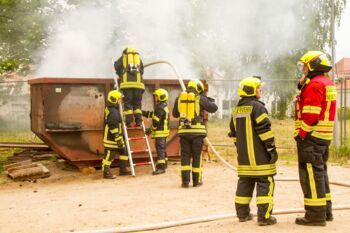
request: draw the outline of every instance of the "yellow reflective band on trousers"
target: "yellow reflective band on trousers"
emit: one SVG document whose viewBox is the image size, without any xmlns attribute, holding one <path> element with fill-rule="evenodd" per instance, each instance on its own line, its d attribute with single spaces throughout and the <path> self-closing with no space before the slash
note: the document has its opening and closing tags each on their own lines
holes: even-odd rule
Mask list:
<svg viewBox="0 0 350 233">
<path fill-rule="evenodd" d="M 135 114 L 142 114 L 142 110 L 140 109 L 134 109 L 133 112 Z"/>
<path fill-rule="evenodd" d="M 302 112 L 303 113 L 318 114 L 320 114 L 321 110 L 321 107 L 315 106 L 304 106 Z"/>
<path fill-rule="evenodd" d="M 248 165 L 238 165 L 237 171 L 238 173 L 238 175 L 245 176 L 263 176 L 272 175 L 276 174 L 276 165 L 274 164 L 268 164 L 264 165 L 258 165 L 254 166 Z"/>
<path fill-rule="evenodd" d="M 259 135 L 259 136 L 263 142 L 264 141 L 274 137 L 274 135 L 272 131 L 271 130 L 264 133 L 260 134 Z"/>
<path fill-rule="evenodd" d="M 326 193 L 326 201 L 331 201 L 331 193 Z"/>
<path fill-rule="evenodd" d="M 246 117 L 246 135 L 247 149 L 249 161 L 250 165 L 255 166 L 256 164 L 255 156 L 254 145 L 253 134 L 252 130 L 251 119 L 250 117 Z"/>
<path fill-rule="evenodd" d="M 322 198 L 318 198 L 317 195 L 316 183 L 315 182 L 313 168 L 311 163 L 306 163 L 307 167 L 307 171 L 309 179 L 309 183 L 311 194 L 311 198 L 304 198 L 304 205 L 311 206 L 325 206 L 326 204 L 326 197 Z"/>
<path fill-rule="evenodd" d="M 191 171 L 191 166 L 187 165 L 183 166 L 181 166 L 181 171 Z"/>
<path fill-rule="evenodd" d="M 133 110 L 127 110 L 123 112 L 125 116 L 126 115 L 130 115 L 133 114 Z"/>
<path fill-rule="evenodd" d="M 235 197 L 235 203 L 240 204 L 250 204 L 250 202 L 252 198 L 252 197 L 236 196 Z"/>
<path fill-rule="evenodd" d="M 104 171 L 105 166 L 110 166 L 112 162 L 113 161 L 109 161 L 110 156 L 110 152 L 108 149 L 107 153 L 106 158 L 105 157 L 102 161 L 102 171 Z"/>
<path fill-rule="evenodd" d="M 261 114 L 259 117 L 258 116 L 255 120 L 257 124 L 258 124 L 264 120 L 264 119 L 269 117 L 268 116 L 266 113 Z"/>
<path fill-rule="evenodd" d="M 120 155 L 119 158 L 119 160 L 123 160 L 124 161 L 128 160 L 128 156 L 122 155 Z"/>
<path fill-rule="evenodd" d="M 165 164 L 165 160 L 159 160 L 158 159 L 157 164 Z"/>
</svg>

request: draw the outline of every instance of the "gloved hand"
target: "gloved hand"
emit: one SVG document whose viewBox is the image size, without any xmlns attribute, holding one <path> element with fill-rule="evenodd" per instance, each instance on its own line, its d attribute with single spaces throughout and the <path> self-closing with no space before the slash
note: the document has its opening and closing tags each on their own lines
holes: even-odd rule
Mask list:
<svg viewBox="0 0 350 233">
<path fill-rule="evenodd" d="M 278 154 L 276 148 L 272 148 L 274 149 L 268 150 L 268 154 L 270 155 L 270 162 L 271 164 L 276 163 L 276 162 L 278 159 Z"/>
<path fill-rule="evenodd" d="M 231 138 L 232 137 L 234 137 L 234 133 L 231 131 L 226 135 Z"/>
<path fill-rule="evenodd" d="M 116 141 L 117 143 L 118 148 L 120 148 L 124 147 L 124 142 L 122 138 L 121 138 Z"/>
<path fill-rule="evenodd" d="M 210 97 L 207 97 L 209 101 L 214 102 L 215 102 L 215 99 Z"/>
<path fill-rule="evenodd" d="M 145 133 L 146 135 L 150 135 L 152 133 L 152 129 L 150 128 L 146 128 Z"/>
</svg>

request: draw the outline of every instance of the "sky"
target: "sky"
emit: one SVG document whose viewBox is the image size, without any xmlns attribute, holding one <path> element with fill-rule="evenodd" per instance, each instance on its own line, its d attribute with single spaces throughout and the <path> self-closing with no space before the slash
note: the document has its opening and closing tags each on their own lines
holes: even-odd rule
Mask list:
<svg viewBox="0 0 350 233">
<path fill-rule="evenodd" d="M 338 61 L 345 57 L 350 58 L 350 2 L 347 2 L 347 5 L 344 13 L 342 17 L 340 26 L 336 32 L 335 31 L 336 42 L 337 40 L 336 51 L 336 61 Z"/>
</svg>

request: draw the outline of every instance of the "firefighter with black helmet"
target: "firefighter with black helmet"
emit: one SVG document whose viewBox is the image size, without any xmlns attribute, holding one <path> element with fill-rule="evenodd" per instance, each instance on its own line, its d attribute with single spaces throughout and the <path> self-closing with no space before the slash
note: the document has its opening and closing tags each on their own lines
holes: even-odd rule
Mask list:
<svg viewBox="0 0 350 233">
<path fill-rule="evenodd" d="M 149 128 L 147 128 L 145 133 L 148 135 L 152 134 L 152 138 L 155 139 L 155 145 L 157 153 L 157 158 L 158 158 L 156 167 L 156 171 L 153 172 L 154 175 L 165 173 L 167 166 L 166 140 L 170 133 L 169 128 L 169 111 L 167 103 L 168 97 L 168 93 L 165 89 L 159 88 L 152 93 L 155 99 L 155 106 L 154 111 L 142 111 L 142 115 L 148 118 L 152 118 L 152 126 Z"/>
<path fill-rule="evenodd" d="M 122 55 L 114 64 L 114 66 L 116 73 L 119 77 L 119 83 L 120 89 L 124 96 L 124 109 L 125 123 L 129 128 L 135 119 L 136 126 L 140 126 L 142 121 L 142 98 L 145 88 L 143 77 L 144 68 L 141 60 L 139 54 L 135 48 L 128 47 L 123 50 Z"/>
<path fill-rule="evenodd" d="M 128 155 L 127 157 L 126 152 L 123 135 L 122 120 L 119 110 L 119 102 L 121 102 L 123 97 L 122 93 L 116 90 L 113 90 L 108 93 L 107 104 L 105 108 L 104 120 L 105 122 L 103 143 L 104 145 L 104 158 L 102 164 L 103 177 L 107 179 L 114 179 L 117 177 L 110 172 L 110 167 L 118 152 L 119 154 L 119 165 L 120 169 L 119 171 L 119 175 L 131 175 L 131 172 L 126 168 L 128 160 Z"/>
<path fill-rule="evenodd" d="M 241 98 L 237 105 L 233 110 L 230 122 L 230 131 L 228 136 L 232 137 L 237 149 L 238 171 L 239 181 L 238 179 L 235 201 L 236 212 L 240 222 L 244 222 L 252 220 L 253 216 L 250 212 L 250 204 L 255 186 L 257 186 L 256 197 L 258 225 L 263 226 L 276 224 L 277 221 L 275 217 L 271 216 L 273 205 L 273 196 L 275 184 L 273 176 L 276 174 L 276 162 L 278 158 L 273 133 L 271 129 L 271 123 L 269 119 L 267 110 L 263 102 L 259 101 L 262 95 L 261 84 L 261 78 L 257 76 L 244 78 L 239 84 L 238 93 Z"/>
<path fill-rule="evenodd" d="M 327 221 L 333 221 L 331 197 L 327 168 L 327 163 L 329 156 L 329 146 L 333 136 L 333 130 L 336 111 L 336 87 L 330 79 L 327 73 L 332 69 L 332 67 L 326 55 L 320 51 L 309 51 L 303 55 L 298 63 L 299 69 L 303 75 L 299 81 L 298 86 L 301 92 L 297 95 L 295 107 L 295 130 L 294 137 L 297 143 L 298 153 L 298 161 L 300 182 L 304 196 L 304 200 L 305 216 L 296 218 L 295 223 L 300 225 L 325 226 Z"/>
<path fill-rule="evenodd" d="M 218 108 L 213 99 L 210 98 L 203 95 L 204 89 L 203 83 L 199 79 L 194 79 L 188 82 L 187 89 L 176 98 L 173 110 L 173 116 L 179 119 L 178 135 L 180 136 L 181 154 L 181 166 L 182 188 L 189 188 L 191 173 L 192 172 L 193 188 L 202 185 L 202 159 L 201 155 L 203 144 L 203 140 L 207 134 L 206 126 L 204 120 L 204 111 L 211 113 L 216 112 Z M 191 158 L 192 160 L 192 167 L 191 164 Z"/>
</svg>

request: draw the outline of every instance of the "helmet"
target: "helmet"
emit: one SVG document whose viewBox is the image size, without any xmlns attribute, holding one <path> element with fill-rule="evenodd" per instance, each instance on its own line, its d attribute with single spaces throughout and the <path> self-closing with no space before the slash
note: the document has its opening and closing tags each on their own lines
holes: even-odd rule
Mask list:
<svg viewBox="0 0 350 233">
<path fill-rule="evenodd" d="M 257 87 L 262 86 L 261 77 L 257 76 L 253 76 L 251 77 L 247 77 L 240 81 L 238 91 L 238 95 L 242 97 L 256 96 L 256 91 Z"/>
<path fill-rule="evenodd" d="M 305 67 L 305 65 L 308 67 L 309 71 L 314 71 L 329 72 L 332 68 L 332 67 L 329 60 L 328 59 L 326 54 L 320 51 L 309 51 L 303 55 L 300 59 L 300 61 Z"/>
<path fill-rule="evenodd" d="M 164 101 L 168 100 L 168 93 L 165 89 L 159 88 L 160 89 L 156 89 L 153 93 L 153 95 L 157 96 L 158 100 L 160 101 Z"/>
<path fill-rule="evenodd" d="M 203 83 L 199 80 L 197 79 L 193 79 L 188 83 L 187 88 L 193 87 L 191 88 L 194 88 L 199 94 L 202 93 L 204 91 L 204 87 Z"/>
<path fill-rule="evenodd" d="M 119 99 L 124 97 L 122 93 L 121 92 L 116 90 L 113 90 L 108 93 L 107 101 L 112 104 L 117 104 Z"/>
</svg>

